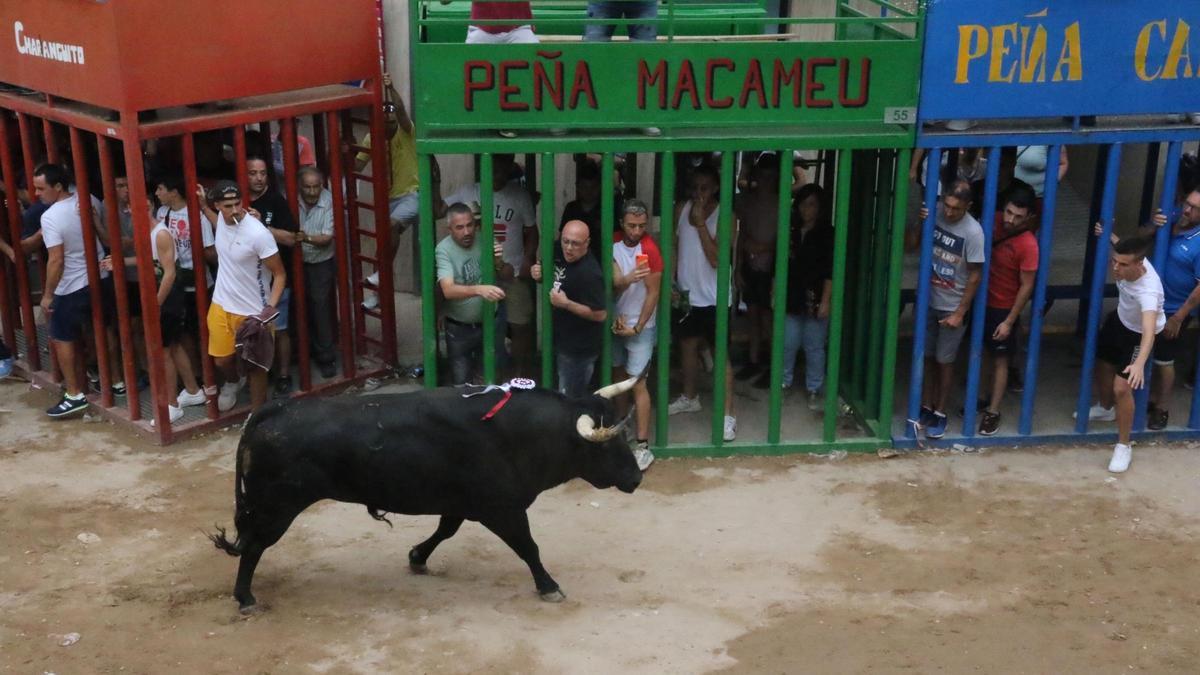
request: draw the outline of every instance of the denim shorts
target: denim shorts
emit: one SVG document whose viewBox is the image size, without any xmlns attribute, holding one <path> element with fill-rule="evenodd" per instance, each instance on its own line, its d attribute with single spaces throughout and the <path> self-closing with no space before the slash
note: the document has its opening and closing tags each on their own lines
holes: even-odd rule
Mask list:
<svg viewBox="0 0 1200 675">
<path fill-rule="evenodd" d="M 656 338 L 656 327 L 644 328 L 640 334 L 632 336 L 614 336 L 612 343 L 612 365 L 623 369 L 630 377 L 639 377 L 646 373 L 653 354 Z"/>
<path fill-rule="evenodd" d="M 389 199 L 389 215 L 393 225 L 398 225 L 402 232 L 412 225 L 417 223 L 419 215 L 419 191 L 414 191 Z"/>
<path fill-rule="evenodd" d="M 276 330 L 287 330 L 289 326 L 291 292 L 291 288 L 285 288 L 282 293 L 277 307 L 278 315 L 274 322 Z"/>
</svg>

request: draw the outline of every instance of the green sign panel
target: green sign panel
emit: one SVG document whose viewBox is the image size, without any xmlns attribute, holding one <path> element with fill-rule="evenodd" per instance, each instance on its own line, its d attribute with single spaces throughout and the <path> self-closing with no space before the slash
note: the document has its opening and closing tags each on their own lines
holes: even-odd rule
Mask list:
<svg viewBox="0 0 1200 675">
<path fill-rule="evenodd" d="M 920 51 L 917 41 L 884 40 L 810 43 L 632 43 L 507 45 L 428 44 L 420 46 L 415 89 L 419 96 L 418 123 L 422 130 L 552 127 L 585 128 L 756 126 L 865 123 L 897 123 L 891 110 L 916 106 Z"/>
</svg>

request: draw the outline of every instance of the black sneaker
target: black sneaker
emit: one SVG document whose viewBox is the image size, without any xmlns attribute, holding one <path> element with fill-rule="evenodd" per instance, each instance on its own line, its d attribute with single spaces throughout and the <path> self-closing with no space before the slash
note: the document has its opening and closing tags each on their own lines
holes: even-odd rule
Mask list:
<svg viewBox="0 0 1200 675">
<path fill-rule="evenodd" d="M 126 386 L 124 382 L 119 382 L 112 385 L 111 386 L 112 391 L 115 396 L 123 396 L 127 394 Z"/>
<path fill-rule="evenodd" d="M 276 379 L 274 386 L 274 397 L 281 398 L 289 396 L 291 392 L 292 385 L 290 377 L 280 377 Z"/>
<path fill-rule="evenodd" d="M 333 362 L 319 363 L 319 371 L 323 379 L 330 379 L 336 376 L 337 370 L 336 366 Z"/>
<path fill-rule="evenodd" d="M 1147 411 L 1147 428 L 1151 430 L 1157 431 L 1165 429 L 1168 425 L 1169 417 L 1169 411 L 1150 404 Z"/>
<path fill-rule="evenodd" d="M 60 418 L 69 416 L 83 412 L 89 405 L 86 395 L 80 394 L 77 399 L 65 394 L 58 404 L 46 410 L 46 414 L 52 418 Z"/>
<path fill-rule="evenodd" d="M 1001 414 L 983 410 L 979 426 L 979 434 L 985 436 L 991 436 L 998 432 Z"/>
</svg>

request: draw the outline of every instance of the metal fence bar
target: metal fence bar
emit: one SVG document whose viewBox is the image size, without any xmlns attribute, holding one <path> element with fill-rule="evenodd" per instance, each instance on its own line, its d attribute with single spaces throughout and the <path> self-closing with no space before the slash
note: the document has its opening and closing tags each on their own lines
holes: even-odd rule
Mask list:
<svg viewBox="0 0 1200 675">
<path fill-rule="evenodd" d="M 1100 219 L 1100 205 L 1101 197 L 1104 191 L 1105 171 L 1108 155 L 1111 150 L 1111 146 L 1105 145 L 1100 147 L 1094 171 L 1092 197 L 1087 226 L 1085 253 L 1084 261 L 1092 261 L 1096 254 L 1097 237 L 1092 234 L 1092 225 Z M 1077 310 L 1076 336 L 1081 336 L 1085 333 L 1086 321 L 1090 304 L 1090 297 L 1086 294 L 1081 294 Z M 1091 288 L 1092 282 L 1093 266 L 1085 263 L 1081 275 L 1081 288 Z"/>
<path fill-rule="evenodd" d="M 993 243 L 1001 147 L 993 146 L 988 153 L 981 226 L 984 234 L 984 260 L 981 273 L 981 279 L 973 301 L 970 331 L 970 355 L 963 413 L 963 437 L 975 436 L 975 422 L 980 380 L 980 372 L 983 353 L 983 342 L 988 336 L 984 336 L 984 322 L 987 309 L 987 298 Z"/>
<path fill-rule="evenodd" d="M 602 386 L 610 385 L 612 376 L 612 341 L 613 337 L 611 329 L 614 315 L 613 290 L 612 285 L 613 271 L 612 258 L 615 215 L 614 210 L 614 162 L 612 153 L 607 152 L 602 155 L 601 170 L 601 204 L 600 245 L 601 257 L 600 264 L 603 277 L 605 304 L 607 315 L 603 323 L 601 351 L 599 361 L 599 381 Z"/>
<path fill-rule="evenodd" d="M 846 264 L 850 201 L 850 186 L 852 177 L 853 151 L 843 150 L 838 152 L 837 181 L 835 186 L 836 204 L 834 215 L 834 244 L 832 277 L 831 310 L 829 322 L 829 341 L 824 412 L 823 439 L 827 443 L 835 440 L 839 408 L 839 398 L 845 291 Z"/>
<path fill-rule="evenodd" d="M 554 268 L 554 249 L 557 243 L 555 235 L 557 228 L 557 197 L 554 165 L 556 156 L 552 153 L 542 153 L 541 172 L 541 204 L 542 212 L 541 235 L 539 239 L 539 255 L 542 268 L 546 273 L 551 273 Z M 545 387 L 554 384 L 555 365 L 553 334 L 552 306 L 549 300 L 551 284 L 543 283 L 537 295 L 541 318 L 542 356 L 541 378 Z"/>
<path fill-rule="evenodd" d="M 865 414 L 868 419 L 877 419 L 881 428 L 891 421 L 880 418 L 879 394 L 883 378 L 895 375 L 886 375 L 882 368 L 884 331 L 878 330 L 878 322 L 885 322 L 888 277 L 887 270 L 890 241 L 888 237 L 893 195 L 894 178 L 896 174 L 895 155 L 893 151 L 885 151 L 880 153 L 876 186 L 876 205 L 872 228 L 874 253 L 871 266 L 870 308 L 867 321 L 872 322 L 868 336 L 866 368 L 867 372 L 867 384 L 863 399 L 866 409 Z"/>
<path fill-rule="evenodd" d="M 388 365 L 396 365 L 398 352 L 396 329 L 396 314 L 393 271 L 394 261 L 391 244 L 392 231 L 388 204 L 390 169 L 387 148 L 386 123 L 383 110 L 383 86 L 380 78 L 373 78 L 366 84 L 372 95 L 369 119 L 370 136 L 372 140 L 371 163 L 372 209 L 375 237 L 375 266 L 379 282 L 377 288 L 381 321 L 382 358 Z"/>
<path fill-rule="evenodd" d="M 905 432 L 907 438 L 916 438 L 920 414 L 925 359 L 926 323 L 929 311 L 933 236 L 935 226 L 942 148 L 935 147 L 930 149 L 926 157 L 926 179 L 924 203 L 928 212 L 923 224 L 918 267 L 918 281 L 914 305 L 914 329 L 907 417 Z"/>
<path fill-rule="evenodd" d="M 190 239 L 192 243 L 195 293 L 195 309 L 198 318 L 200 358 L 206 402 L 206 412 L 208 419 L 217 419 L 220 414 L 217 405 L 217 373 L 214 361 L 208 350 L 209 331 L 206 319 L 210 302 L 207 274 L 208 265 L 205 258 L 202 231 L 202 213 L 194 186 L 198 185 L 193 134 L 183 134 L 183 168 L 186 191 L 185 197 L 188 210 Z"/>
<path fill-rule="evenodd" d="M 1036 396 L 1041 344 L 1045 315 L 1047 288 L 1051 265 L 1054 221 L 1057 203 L 1058 171 L 1046 171 L 1043 206 L 1040 216 L 1039 247 L 1039 262 L 1032 302 L 1030 333 L 1025 370 L 1026 376 L 1018 428 L 1018 433 L 1026 437 L 1032 433 L 1032 420 Z M 1058 167 L 1062 150 L 1060 145 L 1050 145 L 1047 154 L 1047 167 Z"/>
<path fill-rule="evenodd" d="M 659 247 L 664 269 L 656 323 L 657 327 L 657 388 L 655 402 L 656 419 L 655 424 L 655 444 L 658 449 L 667 446 L 669 441 L 668 411 L 670 387 L 670 359 L 671 335 L 673 324 L 672 307 L 675 267 L 676 240 L 674 211 L 675 161 L 674 153 L 669 151 L 660 154 L 659 218 Z"/>
<path fill-rule="evenodd" d="M 777 221 L 777 234 L 774 279 L 774 304 L 772 310 L 772 327 L 768 424 L 768 444 L 779 444 L 781 435 L 782 378 L 788 282 L 788 271 L 791 246 L 790 238 L 791 228 L 792 189 L 794 156 L 792 149 L 780 150 Z"/>
<path fill-rule="evenodd" d="M 9 232 L 14 250 L 20 313 L 26 348 L 24 357 L 32 370 L 41 370 L 41 358 L 31 292 L 29 261 L 29 256 L 24 253 L 21 246 L 22 232 L 20 203 L 16 198 L 6 199 L 8 212 Z M 9 134 L 7 115 L 0 114 L 0 169 L 3 173 L 6 194 L 15 196 L 18 192 L 16 164 L 12 147 L 8 144 Z M 11 351 L 16 352 L 16 343 L 10 345 Z M 32 178 L 31 174 L 27 176 L 27 180 Z"/>
<path fill-rule="evenodd" d="M 435 282 L 436 271 L 434 267 L 435 253 L 435 221 L 433 213 L 432 190 L 422 188 L 419 192 L 420 270 L 423 281 L 420 287 L 422 302 L 422 319 L 424 382 L 426 389 L 438 387 L 438 356 L 437 313 L 435 305 Z M 419 185 L 432 186 L 431 155 L 420 153 L 418 158 Z M 481 268 L 485 269 L 490 266 L 483 263 L 483 258 L 491 261 L 490 246 L 485 247 L 481 244 L 480 250 L 487 253 L 481 257 Z M 352 231 L 351 237 L 358 236 Z M 356 180 L 350 176 L 349 181 Z"/>
<path fill-rule="evenodd" d="M 878 437 L 882 439 L 891 439 L 890 425 L 894 410 L 894 395 L 899 332 L 900 295 L 902 280 L 904 234 L 907 215 L 908 181 L 904 168 L 909 166 L 911 161 L 911 150 L 906 148 L 899 151 L 893 176 L 894 188 L 894 200 L 891 220 L 886 309 L 884 314 L 883 353 L 879 398 Z"/>
<path fill-rule="evenodd" d="M 735 153 L 726 152 L 721 155 L 720 194 L 717 235 L 718 256 L 717 273 L 717 289 L 715 311 L 716 330 L 713 366 L 712 444 L 718 448 L 722 446 L 726 400 L 735 393 L 726 386 L 726 373 L 728 369 L 729 333 L 731 315 L 730 300 L 734 187 L 736 182 Z"/>
<path fill-rule="evenodd" d="M 494 207 L 493 156 L 489 153 L 480 155 L 479 172 L 479 191 L 482 231 L 481 280 L 484 285 L 495 285 L 495 266 L 492 262 L 492 249 L 495 242 L 494 223 Z M 486 384 L 494 384 L 496 377 L 496 356 L 497 342 L 503 349 L 504 335 L 497 336 L 495 318 L 496 307 L 493 303 L 485 302 L 483 316 L 483 373 Z M 513 292 L 520 292 L 519 283 L 509 286 Z M 506 230 L 505 236 L 522 236 L 521 232 L 514 233 Z"/>
<path fill-rule="evenodd" d="M 1173 234 L 1174 223 L 1170 217 L 1174 205 L 1179 161 L 1182 148 L 1179 142 L 1171 142 L 1168 147 L 1161 200 L 1163 213 L 1167 215 L 1169 222 L 1155 231 L 1155 245 L 1152 257 L 1152 265 L 1161 277 L 1165 272 L 1170 244 Z M 1151 144 L 1148 154 L 1139 224 L 1149 223 L 1153 207 L 1154 185 L 1157 174 L 1160 144 Z M 1147 362 L 1144 373 L 1144 383 L 1142 387 L 1134 391 L 1135 412 L 1132 430 L 1136 432 L 1145 430 L 1146 426 L 1150 390 L 1155 372 L 1153 358 Z M 1164 392 L 1168 401 L 1172 392 Z"/>
<path fill-rule="evenodd" d="M 140 416 L 140 393 L 137 387 L 137 359 L 131 332 L 131 321 L 127 291 L 126 267 L 124 263 L 124 251 L 115 186 L 116 178 L 109 139 L 103 137 L 97 137 L 101 185 L 107 230 L 106 235 L 109 240 L 113 264 L 111 273 L 114 285 L 114 299 L 118 318 L 117 327 L 123 363 L 122 375 L 126 385 L 127 406 L 131 420 L 138 420 Z"/>
<path fill-rule="evenodd" d="M 1101 234 L 1097 241 L 1095 254 L 1091 268 L 1092 272 L 1086 328 L 1085 345 L 1077 406 L 1076 433 L 1085 433 L 1088 429 L 1088 412 L 1091 403 L 1092 383 L 1103 298 L 1103 292 L 1110 250 L 1109 240 L 1112 233 L 1114 212 L 1122 151 L 1122 145 L 1118 143 L 1109 148 L 1105 169 L 1104 187 L 1100 211 Z"/>
<path fill-rule="evenodd" d="M 310 391 L 312 387 L 308 306 L 303 255 L 303 245 L 297 242 L 292 247 L 292 270 L 287 270 L 288 280 L 293 289 L 292 299 L 295 321 L 289 328 L 293 327 L 297 338 L 297 363 L 299 370 L 299 388 L 305 392 Z M 299 209 L 298 151 L 295 121 L 291 115 L 282 119 L 280 126 L 280 139 L 283 145 L 285 198 L 294 220 L 300 230 L 301 215 Z"/>
<path fill-rule="evenodd" d="M 354 322 L 349 259 L 349 237 L 354 236 L 348 229 L 345 208 L 345 155 L 341 152 L 339 140 L 341 136 L 336 112 L 328 112 L 319 117 L 314 115 L 314 130 L 320 128 L 319 121 L 324 124 L 327 154 L 318 153 L 319 166 L 323 159 L 327 168 L 333 208 L 334 243 L 337 272 L 337 288 L 338 344 L 342 360 L 342 376 L 347 379 L 355 377 L 356 367 L 352 335 Z M 424 284 L 421 288 L 424 297 L 425 286 L 432 286 L 433 273 L 427 273 L 426 267 L 433 265 L 433 255 L 420 251 L 419 256 L 419 266 Z M 428 240 L 422 233 L 419 240 L 422 245 Z M 436 358 L 436 335 L 433 344 Z M 432 308 L 433 302 L 431 297 L 428 304 Z M 436 364 L 433 379 L 436 383 Z M 421 306 L 424 313 L 426 303 Z M 425 213 L 422 209 L 422 219 Z"/>
</svg>

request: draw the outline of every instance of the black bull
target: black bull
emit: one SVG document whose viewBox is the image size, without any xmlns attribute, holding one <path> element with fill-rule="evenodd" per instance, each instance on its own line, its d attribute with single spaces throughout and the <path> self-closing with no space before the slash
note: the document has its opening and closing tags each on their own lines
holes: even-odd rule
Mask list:
<svg viewBox="0 0 1200 675">
<path fill-rule="evenodd" d="M 240 559 L 234 594 L 243 612 L 256 605 L 250 583 L 263 551 L 277 542 L 303 510 L 323 499 L 364 504 L 373 518 L 384 519 L 383 513 L 442 516 L 434 534 L 409 550 L 410 569 L 420 574 L 437 545 L 455 534 L 464 520 L 477 521 L 502 539 L 529 567 L 541 598 L 552 602 L 564 599 L 558 585 L 542 566 L 537 545 L 531 535 L 526 511 L 541 492 L 579 477 L 601 490 L 613 486 L 632 493 L 642 477 L 626 441 L 612 426 L 613 406 L 607 399 L 633 385 L 628 380 L 583 399 L 571 400 L 545 389 L 515 390 L 510 400 L 487 421 L 482 419 L 502 397 L 498 391 L 464 399 L 462 389 L 445 388 L 406 394 L 300 400 L 269 404 L 254 414 L 244 430 L 237 452 L 235 486 L 235 541 L 229 542 L 223 529 L 210 537 L 217 547 Z"/>
</svg>

